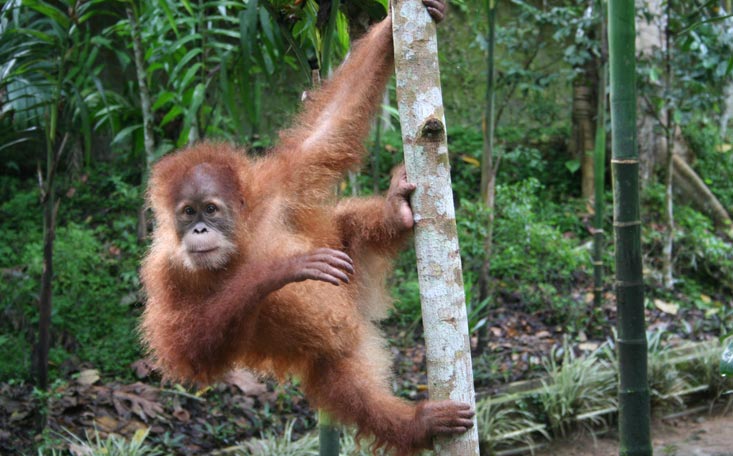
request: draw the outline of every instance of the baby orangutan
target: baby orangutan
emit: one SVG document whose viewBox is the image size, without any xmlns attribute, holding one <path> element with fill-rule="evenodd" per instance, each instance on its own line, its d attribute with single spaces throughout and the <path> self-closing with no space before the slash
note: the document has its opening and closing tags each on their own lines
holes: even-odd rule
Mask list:
<svg viewBox="0 0 733 456">
<path fill-rule="evenodd" d="M 414 405 L 393 396 L 389 387 L 390 361 L 375 322 L 384 317 L 389 301 L 384 284 L 392 260 L 411 233 L 414 218 L 407 199 L 416 186 L 407 182 L 403 167 L 395 169 L 386 197 L 354 198 L 334 202 L 333 190 L 346 171 L 359 165 L 369 124 L 393 69 L 392 21 L 388 18 L 371 29 L 324 88 L 310 95 L 294 127 L 281 133 L 280 145 L 262 159 L 252 159 L 233 147 L 219 143 L 202 143 L 161 159 L 153 168 L 147 195 L 156 218 L 156 231 L 141 273 L 148 300 L 141 326 L 144 339 L 166 376 L 186 381 L 211 382 L 238 365 L 281 378 L 297 375 L 309 400 L 343 423 L 356 425 L 361 433 L 375 436 L 376 447 L 386 447 L 403 456 L 431 446 L 434 435 L 463 433 L 472 425 L 473 412 L 468 405 L 449 401 L 425 401 Z M 443 0 L 423 0 L 434 20 L 442 19 L 445 6 Z"/>
</svg>

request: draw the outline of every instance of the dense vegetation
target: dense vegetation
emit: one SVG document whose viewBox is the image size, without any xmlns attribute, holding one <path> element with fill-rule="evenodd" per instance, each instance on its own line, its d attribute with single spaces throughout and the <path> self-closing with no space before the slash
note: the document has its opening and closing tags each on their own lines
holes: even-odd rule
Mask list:
<svg viewBox="0 0 733 456">
<path fill-rule="evenodd" d="M 132 363 L 144 356 L 135 330 L 143 301 L 137 271 L 147 244 L 138 238 L 143 185 L 149 163 L 171 150 L 199 139 L 233 140 L 255 153 L 264 153 L 297 107 L 301 92 L 311 87 L 311 65 L 326 75 L 331 63 L 343 58 L 361 20 L 383 16 L 386 0 L 352 2 L 331 22 L 318 13 L 318 2 L 262 1 L 51 2 L 10 0 L 0 9 L 0 311 L 0 383 L 13 386 L 32 384 L 31 367 L 38 326 L 43 254 L 43 189 L 52 168 L 52 191 L 58 200 L 54 253 L 51 378 L 59 386 L 87 367 L 100 371 L 104 381 L 133 382 Z M 596 17 L 587 15 L 589 2 L 500 2 L 497 42 L 497 115 L 496 152 L 502 161 L 497 176 L 491 274 L 497 292 L 487 300 L 479 297 L 478 284 L 489 214 L 479 195 L 483 141 L 481 119 L 484 108 L 486 40 L 484 1 L 457 0 L 439 33 L 451 166 L 471 333 L 509 314 L 531 317 L 569 343 L 612 340 L 615 315 L 611 292 L 602 308 L 592 307 L 591 208 L 580 194 L 581 170 L 573 137 L 572 88 L 601 54 Z M 671 24 L 675 27 L 669 89 L 660 95 L 666 60 L 661 51 L 639 61 L 640 94 L 661 112 L 670 111 L 690 152 L 686 158 L 728 213 L 733 211 L 733 128 L 718 121 L 732 104 L 733 38 L 728 21 L 710 21 L 724 10 L 715 2 L 675 2 Z M 663 287 L 664 203 L 664 168 L 658 165 L 642 189 L 643 245 L 648 317 L 653 318 L 661 340 L 714 340 L 733 328 L 733 243 L 729 231 L 682 194 L 675 201 L 674 288 Z M 402 160 L 395 107 L 387 103 L 381 115 L 382 125 L 367 145 L 372 154 L 363 171 L 341 186 L 341 193 L 365 195 L 387 187 L 390 168 Z M 414 252 L 408 250 L 399 259 L 391 285 L 397 303 L 384 328 L 399 348 L 420 343 L 420 309 Z M 517 350 L 487 351 L 474 359 L 477 386 L 486 387 L 546 372 L 540 359 L 516 372 L 505 363 Z M 154 147 L 146 151 L 141 97 L 136 71 L 142 69 L 150 94 Z M 612 290 L 613 244 L 607 242 L 605 290 Z M 571 354 L 544 353 L 551 372 Z M 145 68 L 136 68 L 133 41 L 142 41 Z M 551 423 L 564 434 L 567 424 L 561 416 Z M 606 207 L 611 207 L 611 185 L 605 191 Z M 605 215 L 606 232 L 611 232 L 611 212 Z M 411 397 L 413 385 L 407 385 L 403 394 Z"/>
</svg>

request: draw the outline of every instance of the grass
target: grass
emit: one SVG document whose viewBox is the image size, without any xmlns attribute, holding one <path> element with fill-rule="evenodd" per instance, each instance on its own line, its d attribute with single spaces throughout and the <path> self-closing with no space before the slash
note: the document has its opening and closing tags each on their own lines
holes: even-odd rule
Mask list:
<svg viewBox="0 0 733 456">
<path fill-rule="evenodd" d="M 598 350 L 586 357 L 579 357 L 575 355 L 571 346 L 566 341 L 562 347 L 555 350 L 545 362 L 548 378 L 542 382 L 543 386 L 538 398 L 549 425 L 554 435 L 565 436 L 580 415 L 585 415 L 586 419 L 581 422 L 591 431 L 593 426 L 605 424 L 604 415 L 593 414 L 594 411 L 617 408 L 616 389 L 616 375 L 609 363 L 600 356 L 602 351 Z"/>
<path fill-rule="evenodd" d="M 112 434 L 103 439 L 96 430 L 92 435 L 87 434 L 86 440 L 80 438 L 70 433 L 66 435 L 59 436 L 61 441 L 68 447 L 68 452 L 59 450 L 54 448 L 46 449 L 39 449 L 38 456 L 54 456 L 71 453 L 77 456 L 161 456 L 165 454 L 162 450 L 150 445 L 145 442 L 149 432 L 149 428 L 137 430 L 131 439 L 126 439 L 118 435 Z"/>
</svg>

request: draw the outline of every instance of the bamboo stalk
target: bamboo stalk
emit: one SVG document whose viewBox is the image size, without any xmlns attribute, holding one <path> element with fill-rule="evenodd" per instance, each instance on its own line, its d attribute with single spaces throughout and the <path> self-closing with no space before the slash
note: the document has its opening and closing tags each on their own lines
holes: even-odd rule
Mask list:
<svg viewBox="0 0 733 456">
<path fill-rule="evenodd" d="M 598 89 L 597 120 L 595 140 L 594 163 L 595 216 L 594 220 L 593 243 L 594 289 L 594 305 L 596 309 L 600 309 L 603 299 L 603 277 L 604 267 L 602 258 L 605 238 L 605 234 L 603 221 L 605 209 L 604 204 L 606 145 L 606 133 L 605 126 L 607 105 L 606 101 L 607 95 L 607 42 L 605 38 L 605 15 L 602 1 L 600 1 L 599 13 L 601 20 L 601 44 L 602 50 Z"/>
<path fill-rule="evenodd" d="M 653 454 L 650 439 L 650 394 L 647 379 L 647 342 L 645 333 L 643 280 L 640 242 L 641 226 L 639 196 L 639 162 L 637 146 L 636 116 L 635 39 L 635 9 L 634 0 L 609 0 L 609 25 L 608 29 L 610 65 L 612 137 L 612 172 L 614 188 L 614 234 L 616 249 L 616 292 L 618 313 L 619 397 L 619 413 L 620 455 L 644 456 Z"/>
<path fill-rule="evenodd" d="M 332 419 L 327 413 L 320 409 L 318 413 L 319 429 L 319 456 L 339 456 L 340 450 L 340 425 Z"/>
</svg>

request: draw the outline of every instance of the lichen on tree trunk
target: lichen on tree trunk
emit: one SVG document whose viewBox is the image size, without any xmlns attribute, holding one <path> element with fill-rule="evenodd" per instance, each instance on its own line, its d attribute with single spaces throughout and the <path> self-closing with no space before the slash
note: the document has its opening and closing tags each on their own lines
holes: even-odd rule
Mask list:
<svg viewBox="0 0 733 456">
<path fill-rule="evenodd" d="M 418 185 L 411 201 L 415 218 L 415 240 L 427 354 L 429 393 L 432 400 L 450 399 L 471 404 L 475 409 L 475 401 L 464 292 L 450 179 L 450 173 L 437 54 L 437 41 L 435 27 L 421 2 L 416 0 L 393 0 L 392 5 L 397 91 L 408 180 Z M 435 441 L 436 454 L 462 456 L 479 455 L 477 430 L 475 425 L 470 431 L 451 439 L 439 438 Z"/>
</svg>

